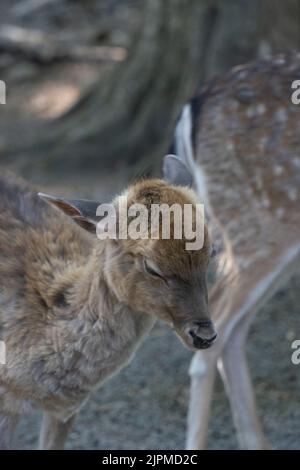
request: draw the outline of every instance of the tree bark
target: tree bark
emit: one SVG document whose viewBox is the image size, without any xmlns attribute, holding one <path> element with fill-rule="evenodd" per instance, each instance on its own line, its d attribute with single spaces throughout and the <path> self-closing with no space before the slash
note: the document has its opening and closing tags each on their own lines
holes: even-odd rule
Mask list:
<svg viewBox="0 0 300 470">
<path fill-rule="evenodd" d="M 125 50 L 120 47 L 90 46 L 83 44 L 71 45 L 62 45 L 55 40 L 54 35 L 38 30 L 32 30 L 12 25 L 6 25 L 0 28 L 0 52 L 11 53 L 28 59 L 41 65 L 48 65 L 60 62 L 97 62 L 120 61 L 124 60 L 126 56 Z"/>
<path fill-rule="evenodd" d="M 206 50 L 200 45 L 207 44 L 211 35 L 213 23 L 213 0 L 146 0 L 141 28 L 132 40 L 127 59 L 109 68 L 106 72 L 85 96 L 64 116 L 38 129 L 34 136 L 21 135 L 6 153 L 6 159 L 30 156 L 30 158 L 20 158 L 21 164 L 29 161 L 31 165 L 46 165 L 42 158 L 51 151 L 51 158 L 47 159 L 49 170 L 53 167 L 91 168 L 96 169 L 108 164 L 118 164 L 123 161 L 134 163 L 142 157 L 154 159 L 161 156 L 167 150 L 175 120 L 184 102 L 194 94 L 202 72 L 205 68 Z"/>
<path fill-rule="evenodd" d="M 1 159 L 3 163 L 18 160 L 22 167 L 41 166 L 47 171 L 54 169 L 64 171 L 69 168 L 95 170 L 109 166 L 140 162 L 159 162 L 170 144 L 173 127 L 182 106 L 196 91 L 203 80 L 225 72 L 232 66 L 246 62 L 258 56 L 299 47 L 300 35 L 299 25 L 300 11 L 300 0 L 253 0 L 249 2 L 245 0 L 151 0 L 145 0 L 141 26 L 132 39 L 126 60 L 110 66 L 88 93 L 65 115 L 31 132 L 20 132 L 17 139 L 10 143 Z"/>
</svg>

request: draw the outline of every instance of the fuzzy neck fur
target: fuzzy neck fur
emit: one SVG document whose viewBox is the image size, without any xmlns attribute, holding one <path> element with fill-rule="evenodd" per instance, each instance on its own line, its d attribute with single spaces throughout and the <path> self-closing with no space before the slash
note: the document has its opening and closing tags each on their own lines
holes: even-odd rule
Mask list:
<svg viewBox="0 0 300 470">
<path fill-rule="evenodd" d="M 66 419 L 77 411 L 86 400 L 90 392 L 98 387 L 108 378 L 117 372 L 129 362 L 141 341 L 153 326 L 155 320 L 153 316 L 133 311 L 119 300 L 108 283 L 105 274 L 105 241 L 102 248 L 94 248 L 83 264 L 69 264 L 62 270 L 55 271 L 51 288 L 42 282 L 39 286 L 39 295 L 50 307 L 47 311 L 47 321 L 35 325 L 35 336 L 32 335 L 32 326 L 28 325 L 28 332 L 23 331 L 27 342 L 26 347 L 16 338 L 8 347 L 9 366 L 5 368 L 5 378 L 12 383 L 4 398 L 6 409 L 16 408 L 16 397 L 20 398 L 20 413 L 37 405 L 62 419 Z M 35 275 L 41 279 L 44 273 L 37 271 Z M 27 383 L 27 390 L 24 395 L 24 383 Z M 20 369 L 20 356 L 22 360 L 22 366 Z M 13 355 L 9 354 L 13 350 Z"/>
<path fill-rule="evenodd" d="M 126 305 L 121 303 L 108 284 L 103 267 L 105 260 L 105 247 L 99 257 L 99 250 L 95 249 L 86 265 L 71 273 L 72 279 L 77 278 L 66 297 L 67 306 L 65 306 L 63 318 L 57 318 L 53 331 L 53 344 L 62 359 L 61 369 L 65 376 L 59 380 L 62 391 L 66 386 L 68 400 L 73 393 L 77 398 L 85 395 L 96 388 L 106 379 L 114 374 L 129 362 L 141 341 L 154 325 L 154 317 L 140 312 L 134 312 Z"/>
</svg>

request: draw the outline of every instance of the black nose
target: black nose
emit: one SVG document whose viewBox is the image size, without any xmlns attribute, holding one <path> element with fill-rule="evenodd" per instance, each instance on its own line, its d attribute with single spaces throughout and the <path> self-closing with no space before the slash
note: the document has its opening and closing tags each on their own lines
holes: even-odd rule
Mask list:
<svg viewBox="0 0 300 470">
<path fill-rule="evenodd" d="M 193 340 L 193 344 L 195 348 L 200 349 L 205 349 L 210 347 L 215 341 L 218 335 L 211 321 L 204 321 L 200 322 L 196 322 L 193 327 L 188 331 Z"/>
</svg>

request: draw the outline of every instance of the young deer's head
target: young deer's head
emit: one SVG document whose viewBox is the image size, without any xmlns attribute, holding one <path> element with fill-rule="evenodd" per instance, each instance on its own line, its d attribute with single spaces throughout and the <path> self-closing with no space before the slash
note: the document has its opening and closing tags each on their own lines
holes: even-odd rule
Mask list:
<svg viewBox="0 0 300 470">
<path fill-rule="evenodd" d="M 121 238 L 117 235 L 114 239 L 98 240 L 99 251 L 95 250 L 95 255 L 102 253 L 101 266 L 108 286 L 120 302 L 127 305 L 133 310 L 155 316 L 169 324 L 188 347 L 199 349 L 207 348 L 213 343 L 217 336 L 210 318 L 206 279 L 206 273 L 211 254 L 211 242 L 207 227 L 204 224 L 204 240 L 202 248 L 194 250 L 186 250 L 186 238 L 176 239 L 174 235 L 174 220 L 171 215 L 170 239 L 162 239 L 162 228 L 163 218 L 159 219 L 159 236 L 155 239 L 150 237 L 145 239 Z M 148 210 L 154 204 L 171 206 L 176 203 L 182 207 L 186 204 L 192 205 L 192 219 L 195 215 L 195 209 L 198 202 L 196 195 L 190 188 L 192 178 L 184 164 L 174 156 L 166 156 L 164 167 L 165 180 L 143 180 L 132 185 L 120 196 L 115 199 L 113 203 L 116 210 L 116 220 L 120 225 L 120 202 L 126 195 L 127 207 L 137 204 L 143 204 Z M 71 200 L 42 195 L 47 200 L 60 208 L 84 228 L 94 232 L 97 223 L 96 210 L 99 204 L 91 201 Z"/>
</svg>

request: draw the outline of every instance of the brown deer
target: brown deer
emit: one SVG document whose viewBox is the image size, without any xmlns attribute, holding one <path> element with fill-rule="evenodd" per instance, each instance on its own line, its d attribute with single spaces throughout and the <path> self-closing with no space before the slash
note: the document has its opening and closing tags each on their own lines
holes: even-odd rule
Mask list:
<svg viewBox="0 0 300 470">
<path fill-rule="evenodd" d="M 245 353 L 247 335 L 254 316 L 279 287 L 283 286 L 299 266 L 300 256 L 300 206 L 299 202 L 300 180 L 300 105 L 292 104 L 292 82 L 300 78 L 300 55 L 295 54 L 262 60 L 234 69 L 223 79 L 210 83 L 195 102 L 194 110 L 193 133 L 189 128 L 191 116 L 187 107 L 177 129 L 179 154 L 185 148 L 186 160 L 195 175 L 197 191 L 205 205 L 215 243 L 220 245 L 219 264 L 219 273 L 210 293 L 210 304 L 212 315 L 221 338 L 212 350 L 196 352 L 191 364 L 191 396 L 188 420 L 187 445 L 189 449 L 205 448 L 216 370 L 220 372 L 229 398 L 240 444 L 245 449 L 261 449 L 269 446 L 260 425 Z M 194 161 L 192 154 L 191 136 L 194 137 Z"/>
<path fill-rule="evenodd" d="M 40 449 L 57 449 L 63 447 L 78 410 L 83 406 L 90 393 L 129 362 L 142 339 L 150 330 L 157 318 L 166 322 L 189 348 L 195 349 L 208 348 L 215 340 L 216 334 L 209 315 L 206 282 L 206 273 L 211 253 L 211 243 L 208 228 L 204 225 L 204 243 L 202 249 L 191 251 L 185 249 L 184 239 L 175 239 L 171 226 L 171 239 L 113 239 L 99 240 L 96 236 L 96 225 L 99 220 L 96 216 L 97 202 L 67 199 L 38 194 L 25 183 L 10 174 L 0 176 L 0 338 L 6 344 L 6 365 L 0 365 L 0 447 L 11 447 L 13 432 L 21 415 L 35 408 L 41 408 L 44 414 L 40 439 Z M 166 156 L 164 168 L 166 180 L 143 180 L 132 185 L 112 202 L 116 208 L 121 197 L 126 195 L 129 207 L 132 203 L 149 204 L 197 204 L 198 200 L 193 190 L 188 188 L 191 178 L 183 163 L 174 156 Z"/>
</svg>

